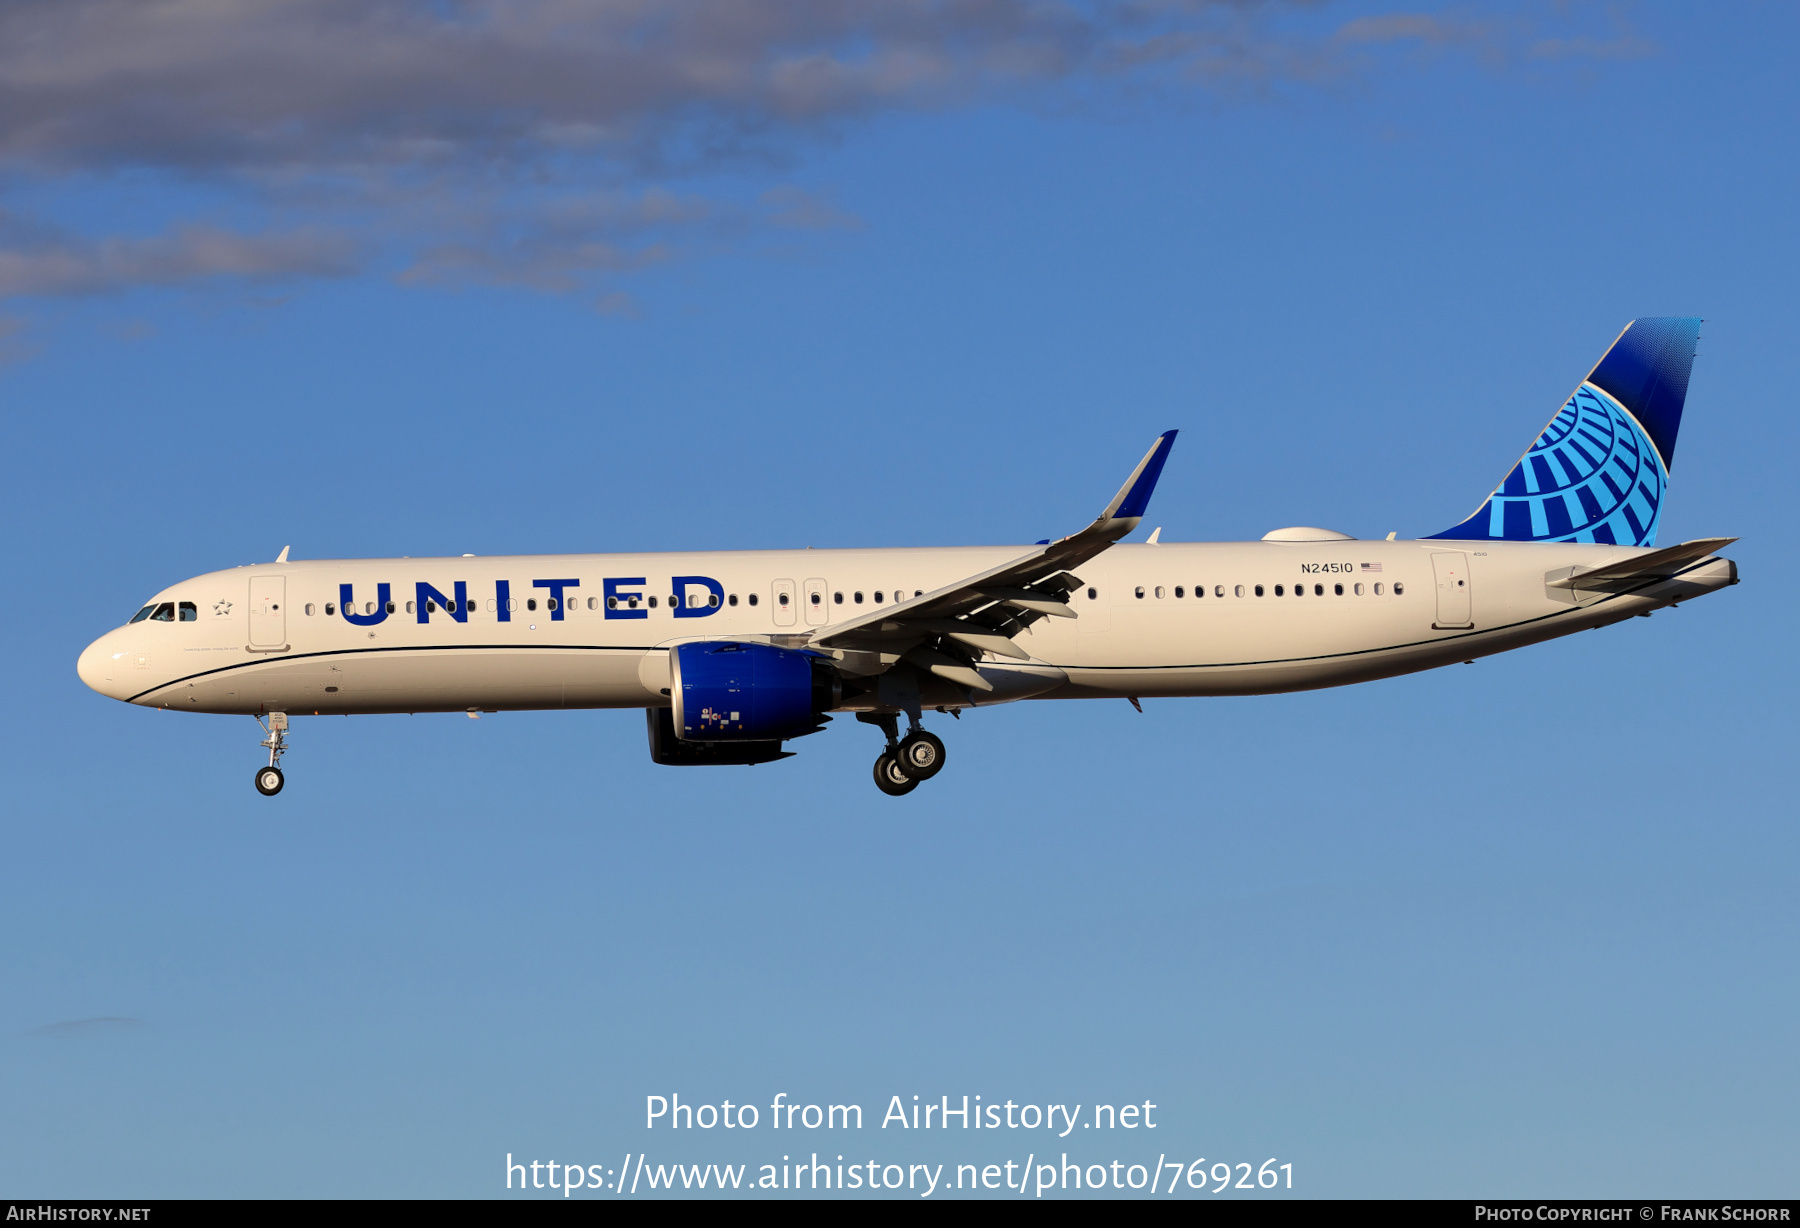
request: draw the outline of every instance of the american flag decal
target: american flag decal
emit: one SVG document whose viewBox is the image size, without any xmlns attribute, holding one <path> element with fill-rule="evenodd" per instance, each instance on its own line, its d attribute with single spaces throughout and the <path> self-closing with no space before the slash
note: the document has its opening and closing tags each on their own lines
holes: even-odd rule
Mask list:
<svg viewBox="0 0 1800 1228">
<path fill-rule="evenodd" d="M 1365 563 L 1360 564 L 1360 570 L 1363 572 L 1373 572 L 1377 573 L 1382 572 L 1383 568 L 1382 563 Z"/>
</svg>

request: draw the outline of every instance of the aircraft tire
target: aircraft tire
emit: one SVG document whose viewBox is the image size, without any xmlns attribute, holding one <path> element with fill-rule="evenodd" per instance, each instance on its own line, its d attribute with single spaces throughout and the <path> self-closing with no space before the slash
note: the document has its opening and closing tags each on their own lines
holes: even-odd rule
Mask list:
<svg viewBox="0 0 1800 1228">
<path fill-rule="evenodd" d="M 876 761 L 874 767 L 874 779 L 877 786 L 883 793 L 892 796 L 902 796 L 916 788 L 919 782 L 903 773 L 893 756 L 884 752 Z"/>
<path fill-rule="evenodd" d="M 280 792 L 284 784 L 284 775 L 278 767 L 266 766 L 258 769 L 255 775 L 255 785 L 258 791 L 265 796 L 274 796 Z"/>
<path fill-rule="evenodd" d="M 942 768 L 945 758 L 945 747 L 941 740 L 927 731 L 921 729 L 913 732 L 901 742 L 896 754 L 899 770 L 917 783 L 934 777 Z"/>
</svg>

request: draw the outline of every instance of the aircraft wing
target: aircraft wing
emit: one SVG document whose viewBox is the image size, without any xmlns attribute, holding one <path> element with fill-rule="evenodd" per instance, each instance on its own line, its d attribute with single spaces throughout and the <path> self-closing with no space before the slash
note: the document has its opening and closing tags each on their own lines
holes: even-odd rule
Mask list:
<svg viewBox="0 0 1800 1228">
<path fill-rule="evenodd" d="M 899 604 L 821 629 L 810 641 L 812 647 L 846 650 L 845 666 L 855 670 L 860 657 L 870 673 L 879 673 L 902 659 L 971 689 L 991 690 L 972 666 L 984 652 L 1025 661 L 1030 655 L 1011 641 L 1041 617 L 1078 617 L 1068 599 L 1083 583 L 1071 570 L 1096 556 L 1138 526 L 1177 435 L 1173 429 L 1160 436 L 1102 512 L 1080 532 L 1044 545 L 1009 562 Z"/>
<path fill-rule="evenodd" d="M 1694 540 L 1583 571 L 1547 580 L 1546 585 L 1551 588 L 1617 592 L 1640 586 L 1644 582 L 1672 577 L 1687 565 L 1697 561 L 1738 540 L 1735 536 Z"/>
</svg>

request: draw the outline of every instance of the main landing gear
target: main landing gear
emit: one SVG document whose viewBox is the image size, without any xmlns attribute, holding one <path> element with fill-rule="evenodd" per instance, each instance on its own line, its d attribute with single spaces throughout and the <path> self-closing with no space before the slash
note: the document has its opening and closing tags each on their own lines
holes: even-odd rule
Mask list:
<svg viewBox="0 0 1800 1228">
<path fill-rule="evenodd" d="M 288 719 L 285 713 L 275 712 L 269 714 L 266 725 L 259 716 L 258 723 L 263 726 L 268 736 L 260 745 L 270 751 L 270 763 L 265 767 L 259 768 L 255 775 L 255 785 L 258 791 L 265 796 L 274 796 L 280 792 L 284 784 L 284 776 L 279 766 L 279 760 L 286 750 L 285 739 L 288 728 Z"/>
<path fill-rule="evenodd" d="M 910 731 L 904 739 L 899 738 L 897 715 L 890 713 L 877 714 L 859 713 L 858 720 L 877 725 L 886 734 L 887 746 L 874 764 L 873 775 L 877 787 L 888 796 L 903 796 L 940 771 L 945 759 L 945 747 L 941 740 L 918 725 L 917 717 L 909 714 Z"/>
</svg>

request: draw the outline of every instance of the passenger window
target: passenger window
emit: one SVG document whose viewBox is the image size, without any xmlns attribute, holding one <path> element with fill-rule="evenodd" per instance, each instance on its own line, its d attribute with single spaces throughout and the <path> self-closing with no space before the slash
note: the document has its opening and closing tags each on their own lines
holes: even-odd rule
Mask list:
<svg viewBox="0 0 1800 1228">
<path fill-rule="evenodd" d="M 1321 596 L 1324 594 L 1324 588 L 1322 584 L 1314 584 L 1314 595 Z"/>
<path fill-rule="evenodd" d="M 1340 596 L 1344 595 L 1344 586 L 1340 583 L 1334 585 L 1334 591 L 1335 595 Z"/>
<path fill-rule="evenodd" d="M 335 603 L 328 602 L 325 606 L 325 614 L 329 617 L 335 615 Z"/>
<path fill-rule="evenodd" d="M 405 604 L 407 614 L 411 614 L 415 613 L 414 601 L 407 601 Z"/>
<path fill-rule="evenodd" d="M 717 594 L 709 594 L 708 601 L 709 608 L 717 608 L 720 604 L 720 600 Z"/>
<path fill-rule="evenodd" d="M 1135 597 L 1138 599 L 1143 599 L 1145 595 L 1145 590 L 1143 586 L 1137 586 L 1135 589 Z"/>
<path fill-rule="evenodd" d="M 194 602 L 183 601 L 178 604 L 179 621 L 186 622 L 192 622 L 197 621 L 197 608 Z"/>
<path fill-rule="evenodd" d="M 553 612 L 558 609 L 558 600 L 554 597 L 546 599 L 546 609 Z"/>
<path fill-rule="evenodd" d="M 1215 588 L 1215 597 L 1222 598 L 1225 594 L 1225 589 L 1223 585 L 1217 585 Z M 1237 595 L 1242 597 L 1242 591 L 1240 586 Z"/>
<path fill-rule="evenodd" d="M 526 603 L 528 611 L 535 611 L 537 608 L 537 600 L 534 598 L 529 598 Z"/>
<path fill-rule="evenodd" d="M 759 598 L 757 594 L 753 593 L 748 595 L 747 599 L 750 606 L 755 606 L 759 603 Z M 786 598 L 783 594 L 782 604 L 786 604 Z"/>
<path fill-rule="evenodd" d="M 1402 582 L 1396 581 L 1393 586 L 1394 595 L 1398 596 L 1403 594 L 1404 590 Z M 1459 580 L 1459 587 L 1461 583 Z"/>
<path fill-rule="evenodd" d="M 396 603 L 390 601 L 386 603 L 386 611 L 389 615 L 396 613 Z"/>
<path fill-rule="evenodd" d="M 1087 590 L 1087 595 L 1088 599 L 1093 600 L 1097 598 L 1097 589 L 1093 587 L 1089 587 Z"/>
<path fill-rule="evenodd" d="M 1162 586 L 1157 586 L 1154 591 L 1156 599 L 1164 599 L 1165 591 Z"/>
<path fill-rule="evenodd" d="M 314 616 L 315 612 L 315 607 L 313 603 L 307 603 L 304 607 L 305 614 L 309 617 Z"/>
<path fill-rule="evenodd" d="M 150 616 L 153 621 L 175 621 L 174 603 L 161 603 L 155 607 L 154 611 Z"/>
<path fill-rule="evenodd" d="M 599 609 L 598 598 L 590 597 L 586 600 L 587 608 L 591 611 Z"/>
<path fill-rule="evenodd" d="M 648 608 L 654 609 L 657 608 L 657 603 L 658 599 L 653 596 L 648 598 L 647 602 Z"/>
<path fill-rule="evenodd" d="M 811 603 L 816 606 L 822 604 L 822 594 L 815 592 L 810 595 Z"/>
<path fill-rule="evenodd" d="M 1353 594 L 1359 596 L 1364 595 L 1364 589 L 1362 583 L 1356 583 L 1353 587 Z"/>
<path fill-rule="evenodd" d="M 882 590 L 876 590 L 873 594 L 873 602 L 876 604 L 882 604 L 884 599 Z"/>
<path fill-rule="evenodd" d="M 843 592 L 839 591 L 834 593 L 834 603 L 840 605 L 844 603 L 844 597 Z"/>
<path fill-rule="evenodd" d="M 922 596 L 922 590 L 915 590 L 913 594 L 915 598 Z"/>
<path fill-rule="evenodd" d="M 1274 595 L 1279 597 L 1284 595 L 1284 586 L 1278 584 L 1274 586 Z M 1262 589 L 1259 587 L 1257 591 L 1260 596 L 1262 591 Z"/>
<path fill-rule="evenodd" d="M 1378 596 L 1383 594 L 1383 584 L 1378 582 L 1373 585 L 1373 593 Z"/>
<path fill-rule="evenodd" d="M 862 604 L 864 600 L 864 594 L 860 591 L 855 591 L 852 595 L 854 604 Z"/>
<path fill-rule="evenodd" d="M 506 609 L 510 612 L 516 612 L 518 608 L 518 600 L 515 598 L 506 598 Z M 632 597 L 631 603 L 635 608 L 636 599 Z"/>
<path fill-rule="evenodd" d="M 778 595 L 778 601 L 780 605 L 786 607 L 789 603 L 789 595 L 784 592 Z"/>
<path fill-rule="evenodd" d="M 734 607 L 738 606 L 738 597 L 735 593 L 728 596 L 727 602 L 729 606 Z"/>
<path fill-rule="evenodd" d="M 1180 599 L 1184 597 L 1184 590 L 1183 586 L 1175 586 L 1174 593 L 1175 598 Z"/>
<path fill-rule="evenodd" d="M 1254 586 L 1254 592 L 1257 597 L 1262 597 L 1264 594 L 1264 588 L 1261 584 Z"/>
<path fill-rule="evenodd" d="M 1243 585 L 1237 585 L 1235 588 L 1235 595 L 1241 599 L 1245 594 L 1245 590 Z"/>
</svg>

